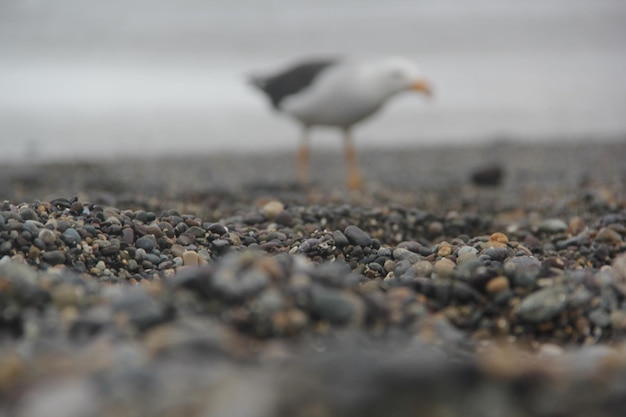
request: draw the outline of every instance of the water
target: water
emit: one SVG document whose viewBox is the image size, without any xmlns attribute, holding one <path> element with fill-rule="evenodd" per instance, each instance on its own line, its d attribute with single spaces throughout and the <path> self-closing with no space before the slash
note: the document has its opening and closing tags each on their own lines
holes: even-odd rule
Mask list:
<svg viewBox="0 0 626 417">
<path fill-rule="evenodd" d="M 332 1 L 168 1 L 4 0 L 0 6 L 0 161 L 21 158 L 51 159 L 79 157 L 104 158 L 174 153 L 265 152 L 294 147 L 299 128 L 293 123 L 272 113 L 263 96 L 244 83 L 246 74 L 279 68 L 301 56 L 318 55 L 369 57 L 404 55 L 417 61 L 436 87 L 436 97 L 430 101 L 409 93 L 388 104 L 383 113 L 363 124 L 355 133 L 360 146 L 386 147 L 485 140 L 503 137 L 525 140 L 556 140 L 626 136 L 626 4 L 623 0 L 473 1 L 370 1 L 366 0 Z M 340 147 L 336 132 L 319 130 L 314 137 L 314 147 Z"/>
</svg>

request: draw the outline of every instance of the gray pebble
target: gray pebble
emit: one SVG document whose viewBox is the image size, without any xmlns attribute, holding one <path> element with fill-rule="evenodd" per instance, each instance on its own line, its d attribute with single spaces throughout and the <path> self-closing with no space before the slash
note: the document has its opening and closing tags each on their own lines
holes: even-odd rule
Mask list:
<svg viewBox="0 0 626 417">
<path fill-rule="evenodd" d="M 563 220 L 554 218 L 556 219 L 548 219 L 541 221 L 538 225 L 538 229 L 540 232 L 551 233 L 556 233 L 565 232 L 567 229 L 567 224 Z"/>
<path fill-rule="evenodd" d="M 20 217 L 24 220 L 38 220 L 38 216 L 36 212 L 36 211 L 31 208 L 27 207 L 20 210 L 19 213 Z"/>
<path fill-rule="evenodd" d="M 61 264 L 65 263 L 66 258 L 64 253 L 62 251 L 58 250 L 51 250 L 53 251 L 48 251 L 44 252 L 42 256 L 45 262 L 51 265 L 54 265 Z"/>
<path fill-rule="evenodd" d="M 354 225 L 349 225 L 344 231 L 345 235 L 352 244 L 361 246 L 363 247 L 370 246 L 371 242 L 371 238 L 368 234 L 358 227 Z"/>
<path fill-rule="evenodd" d="M 357 324 L 362 321 L 364 312 L 364 307 L 363 303 L 360 299 L 349 293 L 339 290 L 330 289 L 319 286 L 315 286 L 312 291 L 311 296 L 311 310 L 313 314 L 319 316 L 321 319 L 326 320 L 333 324 L 344 325 L 352 323 Z"/>
<path fill-rule="evenodd" d="M 337 230 L 333 232 L 333 239 L 337 247 L 342 248 L 349 245 L 349 243 L 350 243 L 348 239 L 344 234 L 344 233 L 339 230 Z"/>
<path fill-rule="evenodd" d="M 393 252 L 393 256 L 395 260 L 405 260 L 409 262 L 410 264 L 414 264 L 419 261 L 421 260 L 421 256 L 419 254 L 415 253 L 403 248 L 396 248 Z"/>
<path fill-rule="evenodd" d="M 82 240 L 80 235 L 76 229 L 72 228 L 69 228 L 64 231 L 62 235 L 62 239 L 66 244 L 70 246 L 74 246 L 78 244 Z"/>
<path fill-rule="evenodd" d="M 48 246 L 50 246 L 54 244 L 56 240 L 56 235 L 53 231 L 46 228 L 42 229 L 41 229 L 38 235 L 39 239 L 41 239 L 44 244 Z"/>
<path fill-rule="evenodd" d="M 517 309 L 517 313 L 521 319 L 528 322 L 537 323 L 543 322 L 551 319 L 557 316 L 564 310 L 568 302 L 566 288 L 560 287 L 552 287 L 541 290 L 530 295 L 523 299 Z"/>
<path fill-rule="evenodd" d="M 146 252 L 150 252 L 155 248 L 156 244 L 156 240 L 154 236 L 152 235 L 147 235 L 141 237 L 136 240 L 135 245 L 138 248 L 140 248 L 146 251 Z"/>
</svg>

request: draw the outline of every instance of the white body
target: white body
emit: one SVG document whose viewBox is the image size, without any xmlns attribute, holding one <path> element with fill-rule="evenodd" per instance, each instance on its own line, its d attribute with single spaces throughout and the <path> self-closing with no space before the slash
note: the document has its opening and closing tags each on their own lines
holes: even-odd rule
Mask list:
<svg viewBox="0 0 626 417">
<path fill-rule="evenodd" d="M 376 112 L 388 99 L 396 94 L 407 90 L 415 80 L 419 78 L 419 72 L 415 66 L 409 62 L 401 59 L 389 59 L 372 63 L 346 62 L 326 69 L 310 86 L 294 95 L 286 97 L 280 104 L 280 109 L 298 120 L 306 126 L 330 126 L 347 128 Z"/>
</svg>

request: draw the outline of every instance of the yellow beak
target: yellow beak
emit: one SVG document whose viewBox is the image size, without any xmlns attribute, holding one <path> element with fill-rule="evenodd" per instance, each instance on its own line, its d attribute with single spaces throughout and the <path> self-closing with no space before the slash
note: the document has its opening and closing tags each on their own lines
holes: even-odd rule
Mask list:
<svg viewBox="0 0 626 417">
<path fill-rule="evenodd" d="M 422 78 L 411 85 L 411 89 L 417 91 L 422 92 L 429 97 L 432 96 L 432 89 L 430 84 L 427 80 Z"/>
</svg>

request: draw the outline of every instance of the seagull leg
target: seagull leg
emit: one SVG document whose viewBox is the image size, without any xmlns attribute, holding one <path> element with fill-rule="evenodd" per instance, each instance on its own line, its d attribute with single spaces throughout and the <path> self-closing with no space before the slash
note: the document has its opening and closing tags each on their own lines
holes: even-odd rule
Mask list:
<svg viewBox="0 0 626 417">
<path fill-rule="evenodd" d="M 304 127 L 301 140 L 297 151 L 296 168 L 297 180 L 300 185 L 304 185 L 308 184 L 309 180 L 309 161 L 310 157 L 309 136 L 309 127 Z"/>
<path fill-rule="evenodd" d="M 346 164 L 348 172 L 347 175 L 347 184 L 349 189 L 361 189 L 363 182 L 357 158 L 356 151 L 354 147 L 350 130 L 347 127 L 344 131 L 344 151 Z"/>
</svg>

